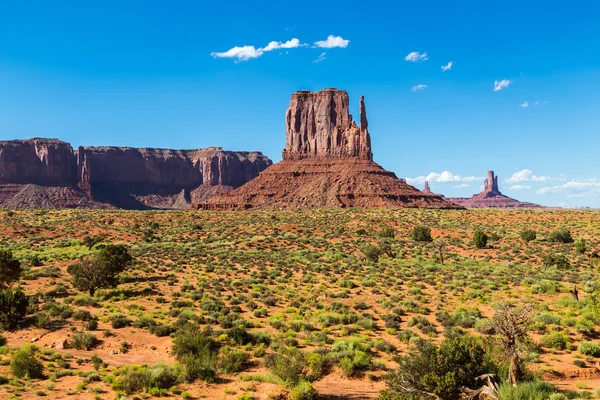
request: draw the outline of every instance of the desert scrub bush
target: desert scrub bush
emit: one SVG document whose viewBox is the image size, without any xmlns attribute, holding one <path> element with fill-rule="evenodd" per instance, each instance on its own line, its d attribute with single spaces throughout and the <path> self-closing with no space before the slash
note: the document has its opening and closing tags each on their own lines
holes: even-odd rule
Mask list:
<svg viewBox="0 0 600 400">
<path fill-rule="evenodd" d="M 0 329 L 7 330 L 12 330 L 18 327 L 25 317 L 27 313 L 27 309 L 29 304 L 28 300 L 24 292 L 19 289 L 12 289 L 9 288 L 0 290 Z"/>
<path fill-rule="evenodd" d="M 525 242 L 530 242 L 536 239 L 537 238 L 537 234 L 535 230 L 529 229 L 521 231 L 520 235 L 521 239 Z"/>
<path fill-rule="evenodd" d="M 498 392 L 499 396 L 499 400 L 545 400 L 550 398 L 556 391 L 553 386 L 545 382 L 539 381 L 530 381 L 528 382 L 524 382 L 516 386 L 511 385 L 507 383 L 500 385 Z"/>
<path fill-rule="evenodd" d="M 567 348 L 569 344 L 568 337 L 563 334 L 559 332 L 551 332 L 550 334 L 543 336 L 540 340 L 540 344 L 542 347 L 551 348 L 558 350 L 563 350 Z"/>
<path fill-rule="evenodd" d="M 213 338 L 213 332 L 208 326 L 201 330 L 194 328 L 185 329 L 178 331 L 175 335 L 172 351 L 176 358 L 181 364 L 183 368 L 183 375 L 186 381 L 192 382 L 199 378 L 211 383 L 215 380 L 217 369 L 217 364 L 218 344 Z"/>
<path fill-rule="evenodd" d="M 286 387 L 293 387 L 299 383 L 301 379 L 305 378 L 306 371 L 308 363 L 306 355 L 301 351 L 295 348 L 285 348 L 276 353 L 267 354 L 264 358 L 265 367 L 269 369 L 273 375 L 279 378 Z"/>
<path fill-rule="evenodd" d="M 596 357 L 600 356 L 600 347 L 596 344 L 592 342 L 581 342 L 578 347 L 578 351 L 582 354 L 594 357 Z"/>
<path fill-rule="evenodd" d="M 574 241 L 574 240 L 569 229 L 565 227 L 564 227 L 550 233 L 547 237 L 547 241 L 550 243 L 561 243 L 566 244 L 575 242 Z"/>
<path fill-rule="evenodd" d="M 249 357 L 245 351 L 234 349 L 226 346 L 221 349 L 219 358 L 217 366 L 220 372 L 229 374 L 234 373 L 242 372 L 244 370 Z"/>
<path fill-rule="evenodd" d="M 132 321 L 124 315 L 119 313 L 111 316 L 111 324 L 112 328 L 117 329 L 123 328 L 131 325 Z"/>
<path fill-rule="evenodd" d="M 0 250 L 0 289 L 4 287 L 8 287 L 14 282 L 18 281 L 22 273 L 22 269 L 20 261 L 14 258 L 12 252 L 8 250 Z"/>
<path fill-rule="evenodd" d="M 418 226 L 414 226 L 411 232 L 410 236 L 413 241 L 422 242 L 432 242 L 431 229 L 431 228 L 425 226 L 417 225 Z"/>
<path fill-rule="evenodd" d="M 584 239 L 582 238 L 575 242 L 574 248 L 575 246 L 575 251 L 580 254 L 584 254 L 587 250 L 586 244 Z"/>
<path fill-rule="evenodd" d="M 76 332 L 69 341 L 69 346 L 78 350 L 90 350 L 98 344 L 98 340 L 94 334 L 87 332 Z"/>
<path fill-rule="evenodd" d="M 292 400 L 313 400 L 317 398 L 317 391 L 310 382 L 302 381 L 292 388 L 289 395 Z"/>
<path fill-rule="evenodd" d="M 543 266 L 546 268 L 551 267 L 555 267 L 558 269 L 567 269 L 571 267 L 570 263 L 568 259 L 564 254 L 560 253 L 547 253 L 543 258 Z"/>
<path fill-rule="evenodd" d="M 373 262 L 377 262 L 378 261 L 380 256 L 381 256 L 381 251 L 378 246 L 368 245 L 363 249 L 363 253 L 366 259 Z"/>
<path fill-rule="evenodd" d="M 21 348 L 14 354 L 10 364 L 12 374 L 18 378 L 39 379 L 43 377 L 43 364 L 38 360 L 36 355 L 37 351 L 37 347 L 29 345 L 26 345 Z"/>
<path fill-rule="evenodd" d="M 476 248 L 479 249 L 483 249 L 487 247 L 488 237 L 484 232 L 480 230 L 476 230 L 474 233 L 473 238 L 473 242 Z"/>
<path fill-rule="evenodd" d="M 392 227 L 387 227 L 385 228 L 379 232 L 379 236 L 383 238 L 388 238 L 392 239 L 395 238 L 396 233 L 394 228 Z"/>
<path fill-rule="evenodd" d="M 477 377 L 487 373 L 496 373 L 497 367 L 490 362 L 481 339 L 469 336 L 463 336 L 459 338 L 445 339 L 437 348 L 434 344 L 427 342 L 417 343 L 417 351 L 400 357 L 398 360 L 399 368 L 386 376 L 387 388 L 381 392 L 379 400 L 395 400 L 414 399 L 420 397 L 413 397 L 415 393 L 432 393 L 438 398 L 449 400 L 461 398 L 462 388 L 475 388 L 480 384 L 475 381 Z"/>
<path fill-rule="evenodd" d="M 112 386 L 114 390 L 122 391 L 128 394 L 140 392 L 147 392 L 153 395 L 162 395 L 161 390 L 165 391 L 174 386 L 179 382 L 180 376 L 180 372 L 177 366 L 169 366 L 162 364 L 151 366 L 124 366 L 118 369 L 114 373 L 114 378 Z"/>
</svg>

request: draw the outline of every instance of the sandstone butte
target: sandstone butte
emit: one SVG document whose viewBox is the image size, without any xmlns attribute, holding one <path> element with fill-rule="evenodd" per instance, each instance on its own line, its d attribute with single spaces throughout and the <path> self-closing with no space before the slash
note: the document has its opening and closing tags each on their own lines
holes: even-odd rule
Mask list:
<svg viewBox="0 0 600 400">
<path fill-rule="evenodd" d="M 114 208 L 139 209 L 186 209 L 194 202 L 204 201 L 214 194 L 233 190 L 254 178 L 273 163 L 260 152 L 237 152 L 225 151 L 220 148 L 211 148 L 191 150 L 176 150 L 145 148 L 113 147 L 80 147 L 75 151 L 69 144 L 56 139 L 35 138 L 27 140 L 0 141 L 0 207 L 7 208 Z"/>
<path fill-rule="evenodd" d="M 286 146 L 282 153 L 282 161 L 261 172 L 259 176 L 234 191 L 212 197 L 206 202 L 194 206 L 203 209 L 290 209 L 358 207 L 365 208 L 400 208 L 411 207 L 444 208 L 463 208 L 445 200 L 441 196 L 430 193 L 424 193 L 411 186 L 374 162 L 364 98 L 360 98 L 360 126 L 356 124 L 349 112 L 349 97 L 346 91 L 334 89 L 326 89 L 319 92 L 301 91 L 292 94 L 285 117 L 286 125 Z"/>
<path fill-rule="evenodd" d="M 488 171 L 488 176 L 484 182 L 484 190 L 480 193 L 476 194 L 469 198 L 447 198 L 447 200 L 461 206 L 468 208 L 502 208 L 506 209 L 523 208 L 531 209 L 536 208 L 544 208 L 543 206 L 527 202 L 522 202 L 504 195 L 499 191 L 498 182 L 498 178 L 494 173 L 494 171 Z"/>
</svg>

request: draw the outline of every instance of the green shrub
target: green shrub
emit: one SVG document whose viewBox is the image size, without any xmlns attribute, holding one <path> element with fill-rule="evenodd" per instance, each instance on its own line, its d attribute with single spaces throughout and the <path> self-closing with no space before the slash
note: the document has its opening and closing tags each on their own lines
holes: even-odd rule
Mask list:
<svg viewBox="0 0 600 400">
<path fill-rule="evenodd" d="M 229 347 L 222 347 L 221 352 L 218 363 L 218 369 L 223 373 L 237 373 L 243 371 L 248 360 L 248 354 L 245 352 L 240 350 L 236 350 Z"/>
<path fill-rule="evenodd" d="M 307 365 L 307 358 L 305 354 L 296 348 L 287 348 L 278 353 L 266 355 L 264 361 L 266 367 L 271 370 L 271 372 L 281 380 L 285 386 L 292 387 L 298 384 L 302 378 L 305 378 L 305 373 Z"/>
<path fill-rule="evenodd" d="M 73 348 L 80 350 L 90 350 L 95 347 L 99 343 L 95 335 L 88 332 L 76 332 L 73 336 L 69 341 L 69 345 Z"/>
<path fill-rule="evenodd" d="M 0 290 L 0 329 L 9 330 L 15 329 L 23 320 L 27 314 L 28 300 L 24 292 L 19 289 L 9 289 Z"/>
<path fill-rule="evenodd" d="M 173 346 L 172 351 L 178 361 L 182 364 L 184 377 L 188 382 L 192 382 L 199 378 L 209 382 L 215 381 L 217 369 L 217 358 L 218 346 L 212 335 L 212 330 L 208 327 L 202 330 L 193 328 L 182 330 L 176 333 Z"/>
<path fill-rule="evenodd" d="M 20 261 L 14 258 L 12 252 L 7 250 L 0 250 L 0 288 L 4 287 L 9 286 L 14 282 L 19 280 L 22 272 Z"/>
<path fill-rule="evenodd" d="M 381 254 L 381 253 L 380 249 L 376 246 L 371 245 L 367 245 L 363 250 L 363 253 L 368 260 L 373 262 L 377 262 L 378 261 Z"/>
<path fill-rule="evenodd" d="M 163 364 L 142 367 L 136 366 L 125 366 L 118 369 L 114 373 L 118 378 L 113 381 L 113 389 L 123 391 L 128 394 L 140 392 L 147 392 L 156 395 L 161 395 L 179 382 L 180 372 L 176 366 L 171 367 Z"/>
<path fill-rule="evenodd" d="M 551 243 L 571 243 L 575 242 L 568 228 L 564 227 L 562 228 L 557 230 L 550 233 L 547 238 L 547 241 Z"/>
<path fill-rule="evenodd" d="M 535 240 L 537 236 L 537 234 L 535 230 L 527 229 L 528 230 L 523 230 L 520 234 L 521 239 L 526 242 L 529 242 Z"/>
<path fill-rule="evenodd" d="M 567 269 L 570 267 L 570 263 L 568 259 L 564 254 L 560 253 L 549 253 L 544 256 L 543 260 L 543 264 L 545 268 L 554 266 L 559 269 Z"/>
<path fill-rule="evenodd" d="M 469 336 L 464 336 L 457 338 L 445 339 L 439 348 L 428 342 L 417 343 L 417 352 L 401 356 L 398 360 L 398 370 L 389 374 L 386 378 L 387 388 L 381 392 L 379 400 L 399 400 L 418 399 L 413 390 L 428 393 L 432 393 L 439 398 L 446 400 L 460 399 L 463 388 L 476 388 L 481 384 L 476 381 L 477 377 L 487 373 L 496 373 L 496 367 L 489 361 L 482 343 L 481 339 Z"/>
<path fill-rule="evenodd" d="M 575 251 L 580 254 L 584 254 L 587 250 L 586 244 L 584 239 L 582 237 L 581 239 L 575 242 Z"/>
<path fill-rule="evenodd" d="M 551 332 L 551 333 L 542 337 L 540 341 L 541 346 L 548 348 L 552 348 L 558 350 L 562 350 L 566 349 L 569 344 L 568 338 L 564 335 L 558 332 Z"/>
<path fill-rule="evenodd" d="M 301 381 L 295 386 L 293 388 L 290 392 L 290 396 L 291 400 L 313 400 L 317 398 L 317 392 L 314 388 L 311 383 L 305 381 Z"/>
<path fill-rule="evenodd" d="M 387 227 L 380 231 L 379 236 L 383 238 L 388 238 L 392 239 L 395 238 L 395 229 L 392 227 Z"/>
<path fill-rule="evenodd" d="M 473 237 L 473 242 L 476 248 L 478 249 L 482 249 L 487 247 L 488 237 L 485 233 L 480 230 L 476 230 Z"/>
<path fill-rule="evenodd" d="M 600 347 L 596 344 L 592 342 L 581 342 L 579 346 L 578 347 L 578 351 L 583 354 L 586 355 L 594 357 L 600 356 Z"/>
<path fill-rule="evenodd" d="M 3 346 L 5 346 L 7 343 L 7 341 L 5 337 L 1 335 L 0 336 L 0 347 Z"/>
<path fill-rule="evenodd" d="M 38 379 L 43 377 L 43 366 L 36 356 L 37 348 L 33 346 L 24 346 L 15 353 L 11 362 L 11 370 L 14 376 L 23 379 L 23 378 Z"/>
<path fill-rule="evenodd" d="M 499 389 L 499 400 L 547 400 L 551 394 L 555 393 L 555 390 L 553 386 L 547 383 L 539 381 L 531 381 L 529 382 L 524 382 L 516 386 L 513 386 L 507 383 L 501 385 Z"/>
<path fill-rule="evenodd" d="M 413 227 L 412 231 L 410 236 L 413 241 L 422 242 L 432 242 L 431 229 L 431 228 L 424 226 L 416 225 L 418 226 Z"/>
</svg>

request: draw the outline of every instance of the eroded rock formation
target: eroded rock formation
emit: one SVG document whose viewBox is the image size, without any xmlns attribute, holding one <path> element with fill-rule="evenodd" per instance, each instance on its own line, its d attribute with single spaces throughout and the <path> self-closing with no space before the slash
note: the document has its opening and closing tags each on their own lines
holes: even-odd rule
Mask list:
<svg viewBox="0 0 600 400">
<path fill-rule="evenodd" d="M 205 201 L 211 196 L 237 188 L 255 177 L 273 163 L 259 152 L 231 152 L 216 148 L 189 150 L 178 150 L 118 147 L 81 147 L 76 151 L 67 143 L 54 139 L 36 139 L 0 142 L 0 206 L 9 206 L 13 208 L 42 206 L 49 207 L 99 207 L 112 206 L 122 208 L 187 208 L 193 202 Z M 39 201 L 31 197 L 40 197 Z"/>
<path fill-rule="evenodd" d="M 437 195 L 424 193 L 397 178 L 395 174 L 384 169 L 373 161 L 364 97 L 360 99 L 360 126 L 356 126 L 349 112 L 349 97 L 344 90 L 326 89 L 320 92 L 298 91 L 291 96 L 290 105 L 286 113 L 286 146 L 283 152 L 283 160 L 264 171 L 255 179 L 231 192 L 209 199 L 208 203 L 195 205 L 200 209 L 281 209 L 358 207 L 365 208 L 381 207 L 386 208 L 417 207 L 444 208 L 460 208 Z"/>
<path fill-rule="evenodd" d="M 507 209 L 522 208 L 543 208 L 543 206 L 527 202 L 522 202 L 504 195 L 500 192 L 498 184 L 498 177 L 490 170 L 484 182 L 484 190 L 480 193 L 476 194 L 469 198 L 462 198 L 458 197 L 448 198 L 449 201 L 467 208 L 503 208 Z"/>
<path fill-rule="evenodd" d="M 424 187 L 423 192 L 426 193 L 432 193 L 431 188 L 430 190 L 429 182 L 427 181 L 424 182 Z"/>
<path fill-rule="evenodd" d="M 320 92 L 298 91 L 291 96 L 290 105 L 286 113 L 286 146 L 282 153 L 283 160 L 292 160 L 312 158 L 336 158 L 355 157 L 368 160 L 372 160 L 371 144 L 363 96 L 360 101 L 360 126 L 357 126 L 349 111 L 349 97 L 347 92 L 334 89 L 326 89 Z"/>
</svg>

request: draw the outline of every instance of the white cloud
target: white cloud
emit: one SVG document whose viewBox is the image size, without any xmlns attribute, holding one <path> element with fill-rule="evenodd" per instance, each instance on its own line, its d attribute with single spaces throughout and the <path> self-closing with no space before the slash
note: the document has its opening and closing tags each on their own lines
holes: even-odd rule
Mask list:
<svg viewBox="0 0 600 400">
<path fill-rule="evenodd" d="M 426 52 L 422 53 L 418 52 L 410 52 L 405 58 L 406 61 L 413 62 L 419 62 L 428 60 L 427 54 Z"/>
<path fill-rule="evenodd" d="M 210 55 L 215 58 L 234 58 L 240 61 L 244 61 L 253 58 L 257 58 L 263 55 L 264 53 L 261 49 L 257 49 L 253 46 L 243 46 L 239 47 L 237 46 L 225 52 L 214 52 Z"/>
<path fill-rule="evenodd" d="M 424 84 L 420 84 L 412 87 L 412 91 L 415 92 L 423 90 L 428 86 Z"/>
<path fill-rule="evenodd" d="M 520 104 L 520 107 L 526 108 L 530 105 L 529 104 L 526 100 L 524 103 Z"/>
<path fill-rule="evenodd" d="M 406 178 L 407 183 L 411 184 L 416 184 L 423 183 L 427 181 L 431 183 L 434 182 L 442 183 L 449 182 L 471 182 L 476 180 L 485 179 L 482 177 L 473 177 L 475 176 L 462 177 L 459 175 L 455 175 L 449 171 L 444 171 L 441 173 L 432 172 L 426 176 L 421 176 L 413 178 Z"/>
<path fill-rule="evenodd" d="M 340 36 L 329 35 L 327 39 L 326 40 L 318 41 L 314 43 L 315 46 L 321 48 L 327 48 L 327 49 L 339 47 L 340 48 L 346 48 L 348 45 L 350 41 L 344 39 Z"/>
<path fill-rule="evenodd" d="M 494 87 L 493 91 L 499 91 L 503 89 L 508 87 L 512 82 L 511 80 L 503 79 L 503 80 L 494 82 Z"/>
<path fill-rule="evenodd" d="M 509 178 L 505 182 L 509 183 L 532 182 L 530 181 L 538 182 L 542 182 L 549 181 L 551 177 L 545 176 L 539 176 L 533 175 L 532 171 L 528 169 L 523 170 L 515 173 Z"/>
<path fill-rule="evenodd" d="M 464 183 L 456 186 L 453 187 L 456 188 L 468 188 L 472 186 L 469 184 Z"/>
<path fill-rule="evenodd" d="M 265 52 L 274 50 L 279 49 L 287 49 L 296 48 L 302 46 L 300 43 L 299 39 L 295 38 L 291 38 L 293 39 L 286 41 L 288 42 L 281 43 L 283 42 L 272 41 L 265 47 L 261 49 L 261 50 Z"/>
<path fill-rule="evenodd" d="M 531 186 L 525 185 L 514 185 L 509 188 L 512 190 L 527 190 L 531 189 Z"/>
<path fill-rule="evenodd" d="M 444 72 L 452 69 L 454 63 L 452 60 L 445 65 L 441 66 L 442 71 Z"/>
<path fill-rule="evenodd" d="M 312 62 L 315 63 L 319 63 L 325 60 L 326 58 L 326 52 L 322 52 L 317 59 Z"/>
<path fill-rule="evenodd" d="M 225 52 L 214 52 L 210 55 L 215 58 L 232 58 L 238 61 L 245 61 L 254 58 L 258 58 L 267 52 L 279 49 L 289 49 L 301 47 L 305 47 L 306 45 L 300 43 L 299 39 L 293 38 L 285 42 L 272 41 L 262 48 L 255 48 L 255 46 L 237 46 Z"/>
<path fill-rule="evenodd" d="M 567 197 L 586 197 L 597 196 L 600 192 L 600 183 L 596 177 L 591 179 L 577 180 L 573 180 L 561 185 L 540 188 L 536 192 L 536 194 L 541 194 L 556 193 L 567 194 Z"/>
<path fill-rule="evenodd" d="M 534 106 L 540 105 L 538 104 L 541 102 L 537 101 L 535 103 L 534 101 Z"/>
</svg>

